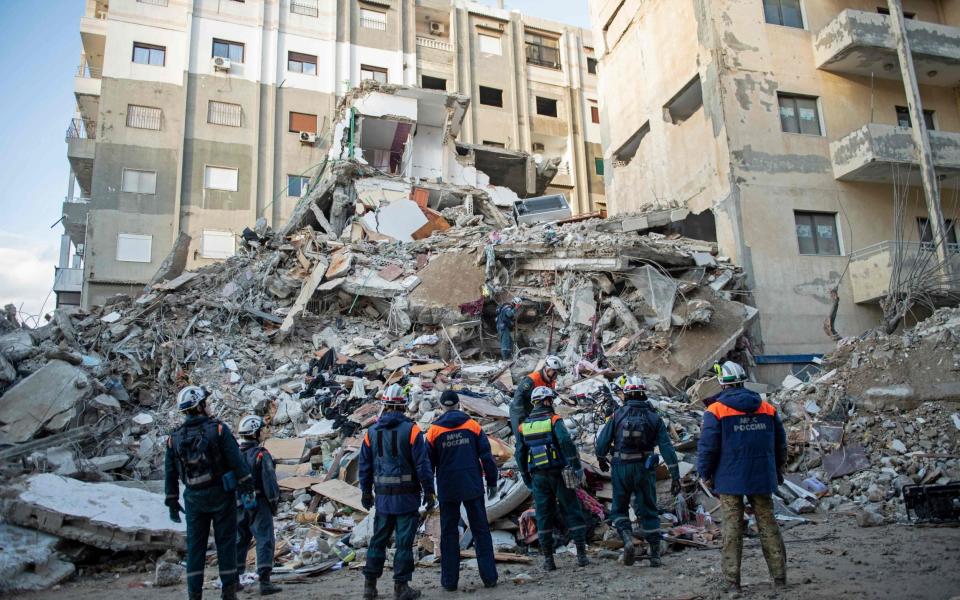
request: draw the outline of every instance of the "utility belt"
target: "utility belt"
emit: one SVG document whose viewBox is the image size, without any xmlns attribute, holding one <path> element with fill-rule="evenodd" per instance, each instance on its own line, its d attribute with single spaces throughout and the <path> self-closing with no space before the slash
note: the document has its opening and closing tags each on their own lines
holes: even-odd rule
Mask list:
<svg viewBox="0 0 960 600">
<path fill-rule="evenodd" d="M 655 468 L 659 463 L 659 457 L 655 452 L 649 451 L 618 451 L 613 454 L 613 457 L 620 462 L 633 464 L 638 463 L 642 463 L 644 468 L 649 470 Z"/>
<path fill-rule="evenodd" d="M 379 495 L 394 495 L 419 494 L 421 490 L 419 482 L 415 481 L 412 475 L 403 475 L 401 476 L 374 476 L 374 482 L 375 492 Z"/>
</svg>

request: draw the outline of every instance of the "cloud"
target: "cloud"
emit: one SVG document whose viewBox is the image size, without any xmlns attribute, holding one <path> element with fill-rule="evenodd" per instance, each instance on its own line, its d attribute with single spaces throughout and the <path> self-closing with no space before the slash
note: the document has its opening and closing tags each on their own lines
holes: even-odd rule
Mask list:
<svg viewBox="0 0 960 600">
<path fill-rule="evenodd" d="M 55 296 L 52 292 L 55 268 L 59 252 L 59 238 L 47 235 L 46 239 L 39 236 L 29 236 L 0 230 L 0 305 L 13 303 L 26 319 L 29 315 L 42 317 L 41 310 L 48 313 L 55 307 Z"/>
</svg>

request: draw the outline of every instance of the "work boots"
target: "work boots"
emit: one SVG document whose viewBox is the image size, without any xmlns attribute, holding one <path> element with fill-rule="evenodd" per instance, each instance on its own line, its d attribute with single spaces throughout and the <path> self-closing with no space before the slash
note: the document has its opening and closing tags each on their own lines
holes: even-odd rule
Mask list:
<svg viewBox="0 0 960 600">
<path fill-rule="evenodd" d="M 622 528 L 619 532 L 624 545 L 623 549 L 624 553 L 624 563 L 627 567 L 633 565 L 635 560 L 635 549 L 632 531 L 626 528 Z"/>
<path fill-rule="evenodd" d="M 421 596 L 421 592 L 410 587 L 407 582 L 395 582 L 394 589 L 394 600 L 415 600 Z"/>
<path fill-rule="evenodd" d="M 238 583 L 231 583 L 223 586 L 221 593 L 222 600 L 237 600 L 237 595 Z"/>
<path fill-rule="evenodd" d="M 363 600 L 373 600 L 378 597 L 377 586 L 377 578 L 369 575 L 365 577 L 363 595 Z"/>
<path fill-rule="evenodd" d="M 545 543 L 541 541 L 541 550 L 543 555 L 543 559 L 541 564 L 543 571 L 556 571 L 556 566 L 553 555 L 554 551 L 552 541 Z"/>
<path fill-rule="evenodd" d="M 577 556 L 577 565 L 581 567 L 588 566 L 590 562 L 587 556 L 586 549 L 586 542 L 576 542 Z"/>
<path fill-rule="evenodd" d="M 271 571 L 266 569 L 259 572 L 259 592 L 261 596 L 272 595 L 281 592 L 283 588 L 270 582 Z"/>
<path fill-rule="evenodd" d="M 662 565 L 660 557 L 660 551 L 661 539 L 659 533 L 651 533 L 646 537 L 649 547 L 649 559 L 651 567 L 659 567 Z"/>
</svg>

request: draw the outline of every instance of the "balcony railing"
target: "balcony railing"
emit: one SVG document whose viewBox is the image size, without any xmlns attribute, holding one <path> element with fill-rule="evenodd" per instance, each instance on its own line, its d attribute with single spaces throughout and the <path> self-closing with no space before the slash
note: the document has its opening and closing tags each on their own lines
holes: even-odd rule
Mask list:
<svg viewBox="0 0 960 600">
<path fill-rule="evenodd" d="M 374 19 L 365 18 L 361 17 L 360 22 L 361 27 L 366 28 L 382 31 L 386 31 L 386 23 L 384 20 Z"/>
<path fill-rule="evenodd" d="M 66 131 L 66 139 L 96 139 L 96 122 L 87 119 L 73 118 L 70 122 Z"/>
<path fill-rule="evenodd" d="M 102 78 L 102 68 L 91 67 L 88 63 L 84 62 L 78 66 L 76 73 L 76 77 L 98 79 Z"/>
<path fill-rule="evenodd" d="M 416 45 L 424 47 L 444 51 L 452 52 L 454 48 L 452 43 L 430 38 L 417 36 L 416 41 Z"/>
<path fill-rule="evenodd" d="M 137 2 L 145 4 L 164 7 L 168 6 L 169 0 L 137 0 Z"/>
<path fill-rule="evenodd" d="M 319 12 L 317 0 L 291 0 L 290 7 L 291 13 L 312 17 L 319 17 Z"/>
</svg>

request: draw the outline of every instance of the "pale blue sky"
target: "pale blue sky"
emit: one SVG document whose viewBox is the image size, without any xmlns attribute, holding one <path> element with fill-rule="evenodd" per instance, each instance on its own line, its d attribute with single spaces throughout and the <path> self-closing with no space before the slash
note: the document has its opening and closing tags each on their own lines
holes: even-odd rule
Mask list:
<svg viewBox="0 0 960 600">
<path fill-rule="evenodd" d="M 45 299 L 47 311 L 53 306 L 52 285 L 62 226 L 49 227 L 61 217 L 61 204 L 67 192 L 68 166 L 64 133 L 75 109 L 74 78 L 80 55 L 79 20 L 84 10 L 84 0 L 0 0 L 0 22 L 4 22 L 4 35 L 0 40 L 0 69 L 7 83 L 0 97 L 0 113 L 4 118 L 0 144 L 0 269 L 0 306 L 9 302 L 23 306 L 25 312 L 37 315 Z M 589 27 L 587 0 L 507 0 L 506 7 L 544 18 Z M 497 5 L 494 0 L 484 4 Z"/>
</svg>

